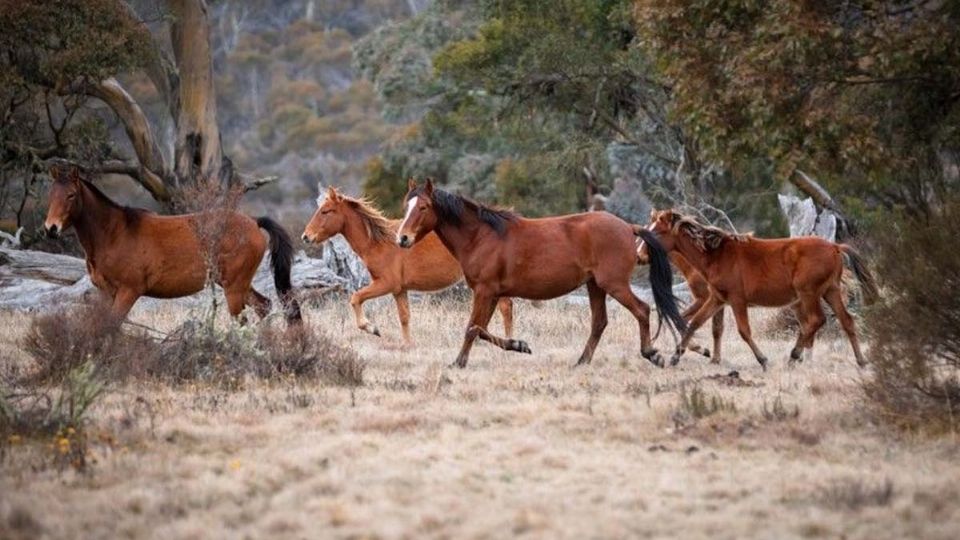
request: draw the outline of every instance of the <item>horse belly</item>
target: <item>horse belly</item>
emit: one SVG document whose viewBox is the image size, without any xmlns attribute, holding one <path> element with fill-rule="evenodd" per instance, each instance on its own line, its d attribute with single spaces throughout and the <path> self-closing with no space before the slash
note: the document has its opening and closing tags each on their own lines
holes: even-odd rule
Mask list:
<svg viewBox="0 0 960 540">
<path fill-rule="evenodd" d="M 145 296 L 164 299 L 181 297 L 191 295 L 201 291 L 206 283 L 206 273 L 203 269 L 191 265 L 191 267 L 176 269 L 166 269 L 149 281 Z"/>
<path fill-rule="evenodd" d="M 575 290 L 583 284 L 589 276 L 587 272 L 574 265 L 564 267 L 560 265 L 539 266 L 539 271 L 535 271 L 524 277 L 516 277 L 506 280 L 503 284 L 501 295 L 536 300 L 546 300 L 556 298 L 567 294 Z"/>
</svg>

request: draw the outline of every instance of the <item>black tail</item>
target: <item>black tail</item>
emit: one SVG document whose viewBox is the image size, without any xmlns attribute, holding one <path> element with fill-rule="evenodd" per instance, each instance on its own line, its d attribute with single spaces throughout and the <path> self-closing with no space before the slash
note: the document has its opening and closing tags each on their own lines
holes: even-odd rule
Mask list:
<svg viewBox="0 0 960 540">
<path fill-rule="evenodd" d="M 666 319 L 667 324 L 682 333 L 688 327 L 682 316 L 673 293 L 673 277 L 668 255 L 653 232 L 645 229 L 635 229 L 636 234 L 646 243 L 649 256 L 649 277 L 654 301 L 659 313 L 661 322 Z"/>
<path fill-rule="evenodd" d="M 863 291 L 863 297 L 865 305 L 870 305 L 879 299 L 879 291 L 875 280 L 867 267 L 862 255 L 849 245 L 841 244 L 840 249 L 845 256 L 848 264 L 860 283 Z"/>
<path fill-rule="evenodd" d="M 292 292 L 291 273 L 294 251 L 290 236 L 277 222 L 268 217 L 261 217 L 256 220 L 258 226 L 266 231 L 270 238 L 270 254 L 275 286 L 279 297 L 284 306 L 287 322 L 300 322 L 302 318 L 299 304 Z"/>
</svg>

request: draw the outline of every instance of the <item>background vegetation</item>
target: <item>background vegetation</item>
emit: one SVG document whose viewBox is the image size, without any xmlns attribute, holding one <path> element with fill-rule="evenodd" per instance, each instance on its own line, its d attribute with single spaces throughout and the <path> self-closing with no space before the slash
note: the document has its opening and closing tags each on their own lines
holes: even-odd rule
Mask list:
<svg viewBox="0 0 960 540">
<path fill-rule="evenodd" d="M 723 0 L 486 0 L 332 1 L 70 0 L 51 10 L 44 1 L 0 1 L 0 219 L 8 232 L 24 227 L 24 244 L 56 250 L 70 246 L 41 244 L 38 233 L 48 163 L 57 157 L 115 174 L 104 178 L 119 199 L 164 208 L 164 190 L 176 190 L 208 171 L 248 185 L 274 175 L 280 179 L 247 195 L 247 203 L 300 220 L 312 210 L 317 181 L 364 192 L 395 213 L 408 176 L 432 176 L 456 192 L 511 206 L 531 216 L 581 211 L 603 194 L 608 209 L 634 222 L 644 221 L 651 206 L 677 206 L 718 224 L 775 236 L 787 233 L 776 206 L 776 192 L 800 190 L 847 219 L 856 242 L 876 256 L 886 299 L 866 317 L 879 338 L 874 352 L 880 386 L 907 397 L 884 403 L 956 403 L 956 358 L 952 341 L 935 330 L 956 327 L 956 310 L 945 293 L 957 282 L 952 237 L 960 185 L 960 4 L 935 0 L 906 0 L 830 2 Z M 196 133 L 215 134 L 219 144 L 199 158 L 223 154 L 211 170 L 182 159 L 198 139 L 183 133 L 191 119 L 189 103 L 172 98 L 171 87 L 194 74 L 177 47 L 190 19 L 189 7 L 203 6 L 209 34 L 210 57 L 217 119 Z M 135 129 L 138 109 L 147 128 Z"/>
</svg>

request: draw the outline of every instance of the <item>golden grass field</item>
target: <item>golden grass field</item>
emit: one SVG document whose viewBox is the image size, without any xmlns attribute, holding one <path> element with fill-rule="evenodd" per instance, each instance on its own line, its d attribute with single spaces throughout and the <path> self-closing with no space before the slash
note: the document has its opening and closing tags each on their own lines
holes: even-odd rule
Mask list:
<svg viewBox="0 0 960 540">
<path fill-rule="evenodd" d="M 453 301 L 414 304 L 411 324 L 418 347 L 402 351 L 392 300 L 369 302 L 368 313 L 386 334 L 382 339 L 356 331 L 346 303 L 334 302 L 306 311 L 307 323 L 359 352 L 368 362 L 364 385 L 355 391 L 312 383 L 251 383 L 239 390 L 140 382 L 116 387 L 88 416 L 95 463 L 84 473 L 44 466 L 45 442 L 20 443 L 0 465 L 0 538 L 497 538 L 507 536 L 586 538 L 661 537 L 700 538 L 960 538 L 960 445 L 955 438 L 914 439 L 874 424 L 861 402 L 858 371 L 847 342 L 829 334 L 818 341 L 814 361 L 790 370 L 785 364 L 792 335 L 763 335 L 759 343 L 771 359 L 772 370 L 762 373 L 728 319 L 724 363 L 718 367 L 689 352 L 679 368 L 656 369 L 640 357 L 636 325 L 623 308 L 611 305 L 609 326 L 592 365 L 571 370 L 588 333 L 589 309 L 557 301 L 517 306 L 517 337 L 528 340 L 534 355 L 516 355 L 478 343 L 466 370 L 447 369 L 458 350 L 469 306 Z M 29 363 L 16 344 L 30 322 L 23 314 L 3 314 L 3 363 Z M 693 387 L 736 407 L 696 420 L 681 404 Z M 151 312 L 137 307 L 131 320 L 172 330 L 187 314 L 181 307 Z M 756 334 L 770 314 L 754 310 Z M 661 335 L 658 346 L 669 350 L 672 338 Z M 720 378 L 733 369 L 739 370 L 741 379 Z"/>
</svg>

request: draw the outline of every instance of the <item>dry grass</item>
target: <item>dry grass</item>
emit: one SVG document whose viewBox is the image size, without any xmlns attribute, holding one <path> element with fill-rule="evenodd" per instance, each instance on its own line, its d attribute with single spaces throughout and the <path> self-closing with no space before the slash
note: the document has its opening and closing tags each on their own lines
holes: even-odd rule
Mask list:
<svg viewBox="0 0 960 540">
<path fill-rule="evenodd" d="M 12 447 L 0 466 L 0 538 L 132 537 L 165 538 L 306 537 L 499 537 L 524 534 L 539 537 L 746 537 L 955 538 L 960 527 L 960 506 L 943 502 L 957 498 L 958 446 L 952 439 L 908 440 L 874 426 L 858 405 L 860 373 L 844 340 L 819 341 L 814 361 L 788 370 L 789 337 L 760 340 L 773 365 L 764 375 L 734 332 L 727 333 L 724 365 L 713 366 L 689 354 L 678 368 L 659 370 L 640 358 L 635 324 L 620 307 L 610 307 L 611 323 L 591 366 L 571 370 L 590 328 L 587 307 L 548 302 L 538 309 L 522 302 L 517 308 L 517 334 L 531 343 L 533 356 L 509 354 L 479 343 L 466 370 L 447 370 L 458 349 L 468 306 L 448 299 L 440 304 L 414 304 L 412 326 L 418 348 L 402 350 L 391 302 L 370 302 L 370 315 L 388 334 L 382 340 L 355 330 L 348 305 L 328 303 L 305 313 L 308 328 L 324 330 L 368 361 L 361 387 L 341 387 L 295 377 L 249 382 L 238 389 L 198 382 L 179 384 L 133 380 L 118 386 L 86 414 L 91 465 L 86 473 L 39 465 L 46 443 L 22 442 Z M 27 371 L 30 359 L 16 347 L 30 322 L 20 315 L 2 315 L 1 373 Z M 185 311 L 136 309 L 132 319 L 168 332 L 183 323 Z M 707 405 L 717 401 L 718 412 L 675 424 L 674 414 L 695 387 Z M 669 338 L 661 337 L 660 348 L 670 348 Z"/>
</svg>

